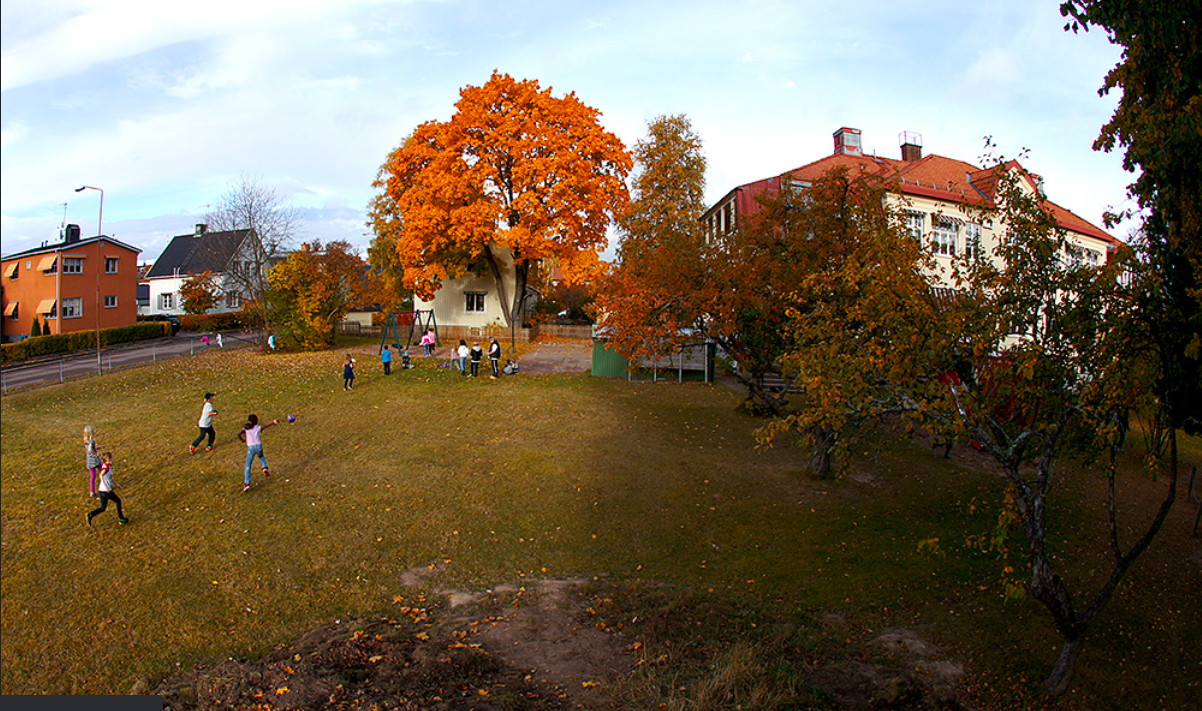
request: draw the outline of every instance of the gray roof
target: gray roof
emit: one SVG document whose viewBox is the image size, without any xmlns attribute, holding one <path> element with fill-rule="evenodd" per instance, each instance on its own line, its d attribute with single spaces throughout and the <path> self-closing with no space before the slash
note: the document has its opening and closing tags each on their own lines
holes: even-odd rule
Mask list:
<svg viewBox="0 0 1202 711">
<path fill-rule="evenodd" d="M 4 260 L 27 257 L 42 253 L 47 253 L 65 249 L 70 249 L 89 244 L 98 240 L 119 246 L 135 253 L 141 253 L 139 249 L 108 236 L 96 236 L 72 242 L 64 241 L 33 248 L 3 256 Z"/>
<path fill-rule="evenodd" d="M 166 277 L 190 274 L 200 274 L 206 271 L 221 273 L 225 271 L 244 240 L 253 235 L 253 230 L 249 229 L 196 233 L 174 237 L 156 261 L 144 278 Z"/>
</svg>

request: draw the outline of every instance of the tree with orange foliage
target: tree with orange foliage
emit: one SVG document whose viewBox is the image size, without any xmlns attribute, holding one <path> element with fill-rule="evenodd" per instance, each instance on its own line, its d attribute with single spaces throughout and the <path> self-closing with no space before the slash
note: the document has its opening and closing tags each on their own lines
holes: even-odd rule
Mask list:
<svg viewBox="0 0 1202 711">
<path fill-rule="evenodd" d="M 649 123 L 647 137 L 636 144 L 634 152 L 636 170 L 630 207 L 617 218 L 620 240 L 617 262 L 599 279 L 594 311 L 612 346 L 626 358 L 659 358 L 694 340 L 707 328 L 707 306 L 716 291 L 709 273 L 710 259 L 699 219 L 706 210 L 704 199 L 706 161 L 702 152 L 702 142 L 685 115 L 661 116 Z"/>
<path fill-rule="evenodd" d="M 193 314 L 203 314 L 218 304 L 220 291 L 215 275 L 210 271 L 206 271 L 200 274 L 195 274 L 183 280 L 179 292 L 182 305 L 186 313 Z"/>
<path fill-rule="evenodd" d="M 277 322 L 289 330 L 300 345 L 306 348 L 322 348 L 333 344 L 336 324 L 354 305 L 377 301 L 383 290 L 381 280 L 369 270 L 347 241 L 334 241 L 323 246 L 318 240 L 304 245 L 267 273 L 271 288 L 269 297 Z"/>
<path fill-rule="evenodd" d="M 394 243 L 406 288 L 429 300 L 445 281 L 471 272 L 492 274 L 508 325 L 520 326 L 531 266 L 552 259 L 569 282 L 587 279 L 599 266 L 598 252 L 607 244 L 606 231 L 612 216 L 624 210 L 629 197 L 624 182 L 632 161 L 620 139 L 600 126 L 598 111 L 580 102 L 572 92 L 558 99 L 533 80 L 520 81 L 496 72 L 484 86 L 463 88 L 451 119 L 424 123 L 388 157 L 373 186 L 381 191 L 370 205 L 370 221 L 378 240 Z M 511 268 L 516 278 L 513 294 L 507 293 L 505 275 Z"/>
</svg>

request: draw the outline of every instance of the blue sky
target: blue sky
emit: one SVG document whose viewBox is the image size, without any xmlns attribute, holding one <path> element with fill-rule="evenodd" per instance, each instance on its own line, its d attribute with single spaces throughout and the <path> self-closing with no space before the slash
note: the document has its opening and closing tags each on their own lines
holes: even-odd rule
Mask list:
<svg viewBox="0 0 1202 711">
<path fill-rule="evenodd" d="M 647 122 L 662 114 L 684 113 L 706 143 L 708 197 L 712 202 L 733 187 L 813 161 L 832 151 L 832 133 L 842 125 L 862 129 L 865 150 L 897 158 L 899 132 L 921 133 L 925 152 L 977 162 L 988 134 L 1007 158 L 1029 149 L 1026 167 L 1043 175 L 1051 198 L 1097 224 L 1109 206 L 1125 205 L 1125 188 L 1133 177 L 1121 170 L 1121 155 L 1096 153 L 1090 147 L 1117 100 L 1097 95 L 1104 75 L 1121 57 L 1101 32 L 1065 33 L 1056 0 L 850 1 L 526 2 L 370 0 L 214 0 L 202 4 L 136 0 L 4 1 L 0 20 L 2 60 L 2 250 L 5 255 L 57 239 L 64 218 L 92 236 L 98 227 L 99 193 L 73 191 L 82 184 L 104 188 L 104 232 L 143 250 L 142 260 L 154 260 L 173 235 L 190 232 L 204 211 L 244 174 L 274 186 L 304 213 L 304 239 L 346 239 L 364 249 L 370 240 L 364 217 L 376 172 L 388 154 L 419 122 L 449 118 L 461 87 L 483 84 L 494 69 L 576 96 L 602 113 L 602 123 L 630 145 L 644 135 Z"/>
</svg>

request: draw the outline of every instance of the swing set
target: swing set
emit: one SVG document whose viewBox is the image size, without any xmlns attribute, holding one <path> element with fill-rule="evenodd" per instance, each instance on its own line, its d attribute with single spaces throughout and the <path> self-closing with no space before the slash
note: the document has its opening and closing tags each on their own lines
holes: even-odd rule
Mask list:
<svg viewBox="0 0 1202 711">
<path fill-rule="evenodd" d="M 428 330 L 433 329 L 435 337 L 435 346 L 440 343 L 437 325 L 433 309 L 428 310 L 419 310 L 395 312 L 390 309 L 383 331 L 379 350 L 381 354 L 388 343 L 390 329 L 399 354 L 404 352 L 400 343 L 400 327 L 405 325 L 409 326 L 404 348 L 406 349 L 413 344 L 414 333 L 424 334 Z"/>
</svg>

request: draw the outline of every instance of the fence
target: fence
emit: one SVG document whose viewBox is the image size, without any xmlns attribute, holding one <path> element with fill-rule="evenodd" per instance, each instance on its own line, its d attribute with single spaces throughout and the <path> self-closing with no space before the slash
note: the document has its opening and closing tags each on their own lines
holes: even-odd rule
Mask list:
<svg viewBox="0 0 1202 711">
<path fill-rule="evenodd" d="M 590 339 L 592 335 L 592 326 L 544 325 L 514 329 L 512 335 L 516 343 L 528 343 L 543 337 L 574 339 Z M 485 341 L 495 337 L 499 341 L 507 342 L 511 336 L 510 328 L 499 326 L 469 327 L 465 326 L 439 326 L 437 331 L 441 342 L 464 340 L 470 342 L 478 340 Z M 368 326 L 352 321 L 346 321 L 338 323 L 337 332 L 341 335 L 381 337 L 384 326 Z M 407 332 L 407 327 L 401 327 L 402 338 Z M 420 334 L 414 333 L 415 343 Z"/>
<path fill-rule="evenodd" d="M 133 346 L 118 347 L 104 350 L 99 358 L 91 354 L 42 359 L 24 364 L 6 366 L 0 373 L 0 391 L 7 393 L 11 390 L 53 383 L 61 383 L 67 380 L 94 375 L 100 375 L 117 370 L 154 363 L 167 359 L 194 355 L 211 349 L 217 350 L 215 346 L 200 344 L 197 338 L 176 339 Z"/>
</svg>

